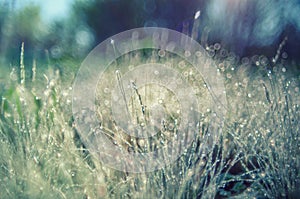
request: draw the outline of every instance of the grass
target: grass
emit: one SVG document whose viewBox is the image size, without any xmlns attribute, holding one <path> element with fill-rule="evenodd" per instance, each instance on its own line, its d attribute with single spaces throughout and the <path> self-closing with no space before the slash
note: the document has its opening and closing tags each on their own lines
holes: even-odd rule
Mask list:
<svg viewBox="0 0 300 199">
<path fill-rule="evenodd" d="M 33 83 L 31 78 L 25 74 L 26 67 L 23 62 L 24 50 L 22 50 L 20 69 L 16 69 L 6 78 L 1 91 L 0 106 L 0 198 L 296 198 L 299 193 L 300 179 L 300 164 L 299 99 L 300 76 L 298 71 L 284 60 L 274 63 L 269 63 L 265 57 L 259 56 L 238 60 L 234 55 L 226 53 L 224 48 L 209 52 L 224 77 L 228 104 L 225 125 L 223 131 L 211 145 L 207 145 L 210 134 L 215 132 L 209 132 L 209 112 L 200 116 L 200 130 L 190 148 L 175 162 L 160 170 L 139 174 L 118 171 L 107 167 L 89 152 L 89 147 L 83 144 L 73 124 L 71 108 L 72 92 L 72 80 L 75 75 L 75 71 L 63 72 L 50 66 L 50 71 L 44 73 L 39 71 L 39 65 L 36 66 L 36 78 Z M 191 76 L 189 82 L 203 85 L 200 80 Z M 140 102 L 137 98 L 132 100 L 131 107 Z M 138 150 L 138 144 L 133 141 L 134 150 Z M 176 58 L 170 58 L 171 62 L 177 63 Z M 70 68 L 77 68 L 70 62 Z M 133 58 L 129 58 L 129 62 L 134 63 Z M 125 139 L 119 141 L 126 145 Z M 119 131 L 112 131 L 118 136 Z"/>
</svg>

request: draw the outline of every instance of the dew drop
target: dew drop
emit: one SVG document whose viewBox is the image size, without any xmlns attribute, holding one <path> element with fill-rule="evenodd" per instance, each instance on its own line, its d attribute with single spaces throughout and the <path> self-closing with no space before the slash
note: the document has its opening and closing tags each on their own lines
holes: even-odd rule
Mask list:
<svg viewBox="0 0 300 199">
<path fill-rule="evenodd" d="M 104 88 L 104 93 L 109 93 L 110 89 L 109 91 L 109 88 Z"/>
<path fill-rule="evenodd" d="M 174 124 L 169 124 L 168 128 L 171 132 L 174 128 Z"/>
<path fill-rule="evenodd" d="M 200 11 L 197 11 L 195 14 L 194 18 L 195 20 L 199 18 L 201 13 Z"/>
<path fill-rule="evenodd" d="M 145 140 L 143 139 L 139 139 L 138 142 L 140 146 L 145 146 Z"/>
<path fill-rule="evenodd" d="M 104 103 L 107 107 L 109 105 L 109 101 L 107 100 L 105 100 Z"/>
<path fill-rule="evenodd" d="M 282 58 L 285 59 L 287 59 L 288 58 L 288 54 L 285 52 L 282 53 Z"/>
<path fill-rule="evenodd" d="M 184 61 L 180 61 L 182 62 L 178 62 L 180 63 L 178 64 L 181 69 L 185 68 L 186 66 Z"/>
<path fill-rule="evenodd" d="M 110 42 L 113 46 L 115 42 L 112 38 Z"/>
<path fill-rule="evenodd" d="M 196 51 L 195 53 L 196 57 L 201 57 L 202 55 L 202 53 L 200 51 Z"/>
<path fill-rule="evenodd" d="M 187 57 L 190 57 L 191 56 L 191 52 L 187 50 L 186 50 L 184 54 L 186 58 Z"/>
<path fill-rule="evenodd" d="M 159 49 L 158 54 L 160 57 L 164 57 L 166 53 L 164 50 L 160 50 Z"/>
<path fill-rule="evenodd" d="M 232 75 L 229 73 L 227 73 L 226 76 L 229 80 L 230 79 L 232 78 Z"/>
<path fill-rule="evenodd" d="M 271 147 L 272 145 L 274 148 L 275 145 L 275 141 L 273 140 L 274 139 L 270 140 Z"/>
<path fill-rule="evenodd" d="M 220 50 L 221 46 L 219 43 L 215 43 L 214 46 L 215 51 L 216 50 Z"/>
<path fill-rule="evenodd" d="M 250 62 L 249 58 L 245 57 L 244 58 L 243 57 L 241 61 L 243 65 L 248 65 Z"/>
</svg>

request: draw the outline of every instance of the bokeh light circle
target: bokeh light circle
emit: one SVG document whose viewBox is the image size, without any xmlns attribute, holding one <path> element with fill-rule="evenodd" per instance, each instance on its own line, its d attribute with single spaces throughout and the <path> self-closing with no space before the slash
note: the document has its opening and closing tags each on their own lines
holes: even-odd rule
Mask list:
<svg viewBox="0 0 300 199">
<path fill-rule="evenodd" d="M 72 108 L 74 119 L 74 123 L 82 141 L 91 153 L 105 165 L 121 171 L 140 173 L 160 169 L 173 162 L 185 152 L 199 132 L 199 121 L 201 105 L 197 96 L 197 89 L 189 80 L 191 74 L 198 73 L 195 77 L 204 82 L 210 97 L 209 108 L 212 114 L 209 127 L 210 132 L 220 133 L 226 111 L 226 96 L 222 77 L 207 52 L 193 39 L 179 32 L 163 28 L 146 27 L 126 31 L 113 36 L 104 41 L 91 51 L 82 64 L 79 70 L 74 83 Z M 113 132 L 121 132 L 126 135 L 123 141 L 137 140 L 139 146 L 144 144 L 146 140 L 163 132 L 162 128 L 171 129 L 173 133 L 170 140 L 161 147 L 152 150 L 144 151 L 130 150 L 130 147 L 125 148 L 118 142 L 118 138 Z M 137 53 L 148 49 L 157 50 L 158 58 L 148 62 L 143 63 L 143 53 Z M 139 63 L 134 65 L 133 61 L 125 64 L 120 62 L 120 58 L 133 52 L 139 56 Z M 172 63 L 168 62 L 169 53 L 177 57 L 178 63 Z M 184 69 L 187 63 L 191 66 L 188 72 Z M 172 66 L 178 64 L 178 68 Z"/>
</svg>

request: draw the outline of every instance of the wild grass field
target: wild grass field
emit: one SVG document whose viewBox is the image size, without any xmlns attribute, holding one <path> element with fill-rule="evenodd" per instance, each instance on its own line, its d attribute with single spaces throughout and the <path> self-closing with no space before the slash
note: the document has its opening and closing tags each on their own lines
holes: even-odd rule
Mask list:
<svg viewBox="0 0 300 199">
<path fill-rule="evenodd" d="M 22 47 L 19 66 L 8 71 L 5 65 L 1 66 L 2 73 L 0 95 L 0 198 L 296 198 L 300 193 L 300 134 L 299 130 L 300 110 L 299 84 L 300 80 L 299 66 L 282 57 L 275 64 L 271 59 L 262 55 L 250 57 L 240 58 L 222 48 L 208 48 L 207 52 L 211 56 L 224 79 L 227 101 L 227 112 L 222 133 L 211 144 L 207 144 L 214 132 L 210 132 L 209 121 L 210 112 L 205 107 L 199 118 L 200 129 L 190 147 L 173 163 L 159 170 L 138 174 L 114 170 L 101 163 L 98 158 L 91 154 L 88 147 L 82 142 L 73 121 L 72 110 L 72 84 L 80 64 L 75 61 L 64 60 L 61 64 L 65 67 L 57 67 L 48 62 L 48 70 L 42 69 L 37 62 L 30 66 L 24 65 L 24 47 Z M 126 147 L 140 152 L 141 144 L 136 140 L 118 140 Z M 203 80 L 188 74 L 191 84 L 203 85 Z M 169 62 L 180 69 L 179 62 L 174 58 L 170 58 Z M 133 64 L 138 64 L 138 58 L 129 56 L 128 60 Z M 165 106 L 176 107 L 176 103 L 168 99 Z M 137 97 L 132 99 L 131 108 L 140 102 Z M 113 128 L 110 133 L 114 136 L 121 133 Z M 157 136 L 157 146 L 163 137 Z M 159 56 L 154 56 L 154 60 L 159 61 Z M 205 86 L 200 86 L 205 94 Z M 174 122 L 170 116 L 170 123 Z M 170 131 L 174 131 L 174 126 Z"/>
</svg>

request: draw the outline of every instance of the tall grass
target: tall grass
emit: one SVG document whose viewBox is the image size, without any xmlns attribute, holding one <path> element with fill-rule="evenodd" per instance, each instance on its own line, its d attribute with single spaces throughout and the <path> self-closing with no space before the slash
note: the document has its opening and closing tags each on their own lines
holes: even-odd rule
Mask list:
<svg viewBox="0 0 300 199">
<path fill-rule="evenodd" d="M 224 76 L 228 103 L 225 126 L 219 138 L 211 145 L 205 145 L 209 140 L 209 124 L 206 119 L 207 115 L 202 116 L 200 122 L 200 131 L 190 148 L 174 163 L 162 169 L 148 173 L 136 174 L 119 171 L 106 167 L 95 157 L 89 153 L 89 148 L 82 143 L 73 123 L 71 109 L 72 88 L 71 83 L 63 83 L 65 75 L 59 70 L 55 70 L 46 74 L 39 73 L 39 67 L 35 62 L 32 78 L 25 76 L 25 70 L 30 71 L 23 64 L 24 49 L 21 53 L 20 76 L 16 73 L 17 78 L 8 78 L 1 93 L 0 106 L 0 198 L 295 198 L 299 194 L 300 178 L 299 170 L 300 166 L 299 97 L 299 71 L 291 71 L 295 69 L 283 60 L 275 64 L 269 63 L 267 58 L 260 56 L 240 59 L 222 49 L 207 51 L 217 64 L 220 71 Z M 75 77 L 74 72 L 68 76 Z"/>
</svg>

